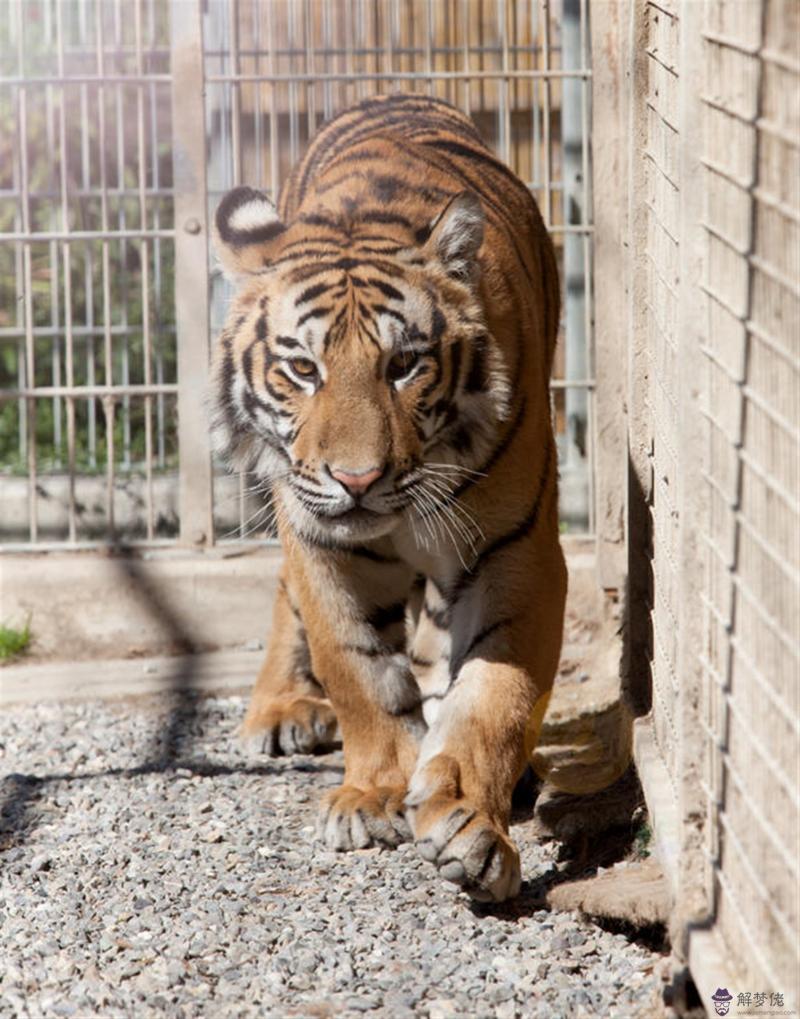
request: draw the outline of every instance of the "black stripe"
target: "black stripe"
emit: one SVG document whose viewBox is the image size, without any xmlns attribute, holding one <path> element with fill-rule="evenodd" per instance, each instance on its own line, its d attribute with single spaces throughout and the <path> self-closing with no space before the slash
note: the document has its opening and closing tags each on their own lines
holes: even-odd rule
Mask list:
<svg viewBox="0 0 800 1019">
<path fill-rule="evenodd" d="M 459 380 L 461 364 L 461 357 L 462 353 L 460 341 L 455 341 L 450 348 L 450 366 L 451 376 L 448 391 L 448 402 L 452 401 L 455 395 Z"/>
<path fill-rule="evenodd" d="M 345 316 L 347 312 L 347 306 L 345 305 L 340 310 L 335 317 L 325 334 L 323 341 L 323 346 L 326 351 L 333 337 L 334 332 Z"/>
<path fill-rule="evenodd" d="M 397 213 L 381 210 L 366 210 L 358 212 L 356 223 L 358 225 L 365 223 L 377 223 L 387 225 L 399 225 L 411 230 L 413 226 L 410 220 L 406 217 Z"/>
<path fill-rule="evenodd" d="M 305 289 L 297 298 L 295 302 L 295 308 L 303 304 L 320 296 L 330 288 L 332 284 L 323 282 L 320 282 Z"/>
<path fill-rule="evenodd" d="M 496 171 L 502 174 L 518 188 L 523 187 L 521 180 L 512 170 L 499 160 L 486 148 L 475 149 L 459 142 L 448 139 L 432 139 L 425 144 L 438 149 L 442 149 L 465 158 L 491 166 Z"/>
<path fill-rule="evenodd" d="M 289 349 L 296 349 L 302 345 L 297 340 L 292 337 L 284 336 L 276 336 L 274 341 L 276 345 L 285 347 Z"/>
<path fill-rule="evenodd" d="M 302 620 L 299 609 L 294 602 L 290 594 L 285 581 L 282 577 L 279 581 L 279 587 L 285 595 L 291 611 L 297 620 L 301 625 L 301 629 L 304 631 L 302 624 Z"/>
<path fill-rule="evenodd" d="M 265 387 L 270 396 L 277 401 L 283 403 L 289 398 L 287 394 L 281 393 L 273 387 L 268 378 L 265 382 Z"/>
<path fill-rule="evenodd" d="M 471 349 L 472 355 L 469 369 L 464 385 L 465 392 L 470 393 L 482 392 L 486 389 L 488 370 L 487 360 L 488 356 L 488 338 L 484 335 L 474 338 Z"/>
<path fill-rule="evenodd" d="M 223 340 L 223 358 L 221 372 L 221 384 L 219 401 L 228 418 L 233 408 L 233 397 L 232 393 L 235 379 L 236 371 L 232 350 L 232 339 L 226 336 Z"/>
<path fill-rule="evenodd" d="M 434 342 L 438 342 L 445 332 L 447 325 L 447 320 L 440 308 L 437 305 L 433 310 L 431 322 L 431 337 Z"/>
<path fill-rule="evenodd" d="M 330 306 L 324 306 L 310 309 L 301 315 L 296 324 L 296 328 L 299 328 L 307 321 L 314 318 L 321 318 L 329 314 L 332 309 Z"/>
<path fill-rule="evenodd" d="M 475 635 L 467 648 L 456 657 L 451 656 L 450 667 L 451 683 L 455 681 L 463 666 L 478 646 L 492 634 L 512 621 L 512 617 L 506 617 L 486 626 Z"/>
<path fill-rule="evenodd" d="M 299 221 L 305 225 L 314 226 L 323 226 L 335 231 L 341 233 L 341 223 L 338 221 L 317 213 L 311 213 L 299 217 Z"/>
<path fill-rule="evenodd" d="M 448 606 L 437 609 L 432 608 L 426 600 L 423 604 L 423 610 L 425 614 L 437 629 L 447 629 L 450 624 L 450 610 Z"/>
<path fill-rule="evenodd" d="M 341 645 L 343 650 L 353 652 L 369 658 L 384 657 L 393 654 L 392 650 L 384 645 L 369 646 L 347 643 Z"/>
<path fill-rule="evenodd" d="M 449 592 L 449 600 L 452 605 L 474 582 L 487 561 L 496 554 L 525 537 L 535 529 L 551 472 L 552 444 L 548 443 L 539 487 L 531 509 L 524 519 L 510 531 L 496 539 L 484 548 L 473 563 L 469 572 L 463 571 Z"/>
<path fill-rule="evenodd" d="M 387 628 L 392 625 L 396 625 L 405 620 L 405 602 L 399 602 L 389 606 L 376 608 L 369 616 L 367 620 L 368 624 L 378 631 Z"/>
<path fill-rule="evenodd" d="M 395 319 L 404 326 L 407 326 L 407 321 L 403 315 L 395 310 L 383 304 L 377 304 L 372 306 L 372 311 L 376 314 L 382 314 L 387 315 Z"/>
<path fill-rule="evenodd" d="M 404 294 L 396 288 L 382 280 L 374 278 L 370 278 L 365 282 L 369 285 L 378 289 L 387 297 L 401 302 L 405 300 Z"/>
<path fill-rule="evenodd" d="M 457 498 L 466 490 L 483 479 L 480 475 L 488 475 L 493 466 L 497 463 L 506 451 L 519 430 L 525 417 L 526 399 L 523 395 L 516 413 L 503 438 L 485 461 L 481 465 L 476 475 L 471 476 L 460 483 L 453 493 L 453 498 Z"/>
<path fill-rule="evenodd" d="M 381 554 L 366 546 L 353 546 L 350 550 L 353 555 L 375 562 L 386 564 L 398 564 L 401 560 L 396 557 Z"/>
<path fill-rule="evenodd" d="M 360 254 L 395 255 L 400 251 L 404 250 L 403 246 L 394 244 L 390 247 L 377 247 L 360 243 L 357 249 Z"/>
</svg>

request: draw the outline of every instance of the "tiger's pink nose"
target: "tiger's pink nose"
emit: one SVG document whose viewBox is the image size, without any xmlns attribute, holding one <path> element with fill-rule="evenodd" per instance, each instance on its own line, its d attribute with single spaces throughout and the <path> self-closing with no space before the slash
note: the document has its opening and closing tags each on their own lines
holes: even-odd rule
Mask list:
<svg viewBox="0 0 800 1019">
<path fill-rule="evenodd" d="M 330 474 L 354 495 L 363 495 L 371 485 L 383 475 L 384 467 L 376 467 L 356 472 L 350 470 L 338 469 L 331 469 Z"/>
</svg>

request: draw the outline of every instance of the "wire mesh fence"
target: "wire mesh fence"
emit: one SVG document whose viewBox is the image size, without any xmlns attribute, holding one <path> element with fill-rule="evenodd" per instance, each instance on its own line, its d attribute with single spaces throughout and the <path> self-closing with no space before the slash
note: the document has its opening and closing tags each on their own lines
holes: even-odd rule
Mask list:
<svg viewBox="0 0 800 1019">
<path fill-rule="evenodd" d="M 529 183 L 555 239 L 564 268 L 567 300 L 552 397 L 562 458 L 564 526 L 584 531 L 593 529 L 592 461 L 591 252 L 589 23 L 586 0 L 547 5 L 536 0 L 219 0 L 62 0 L 12 0 L 0 29 L 0 120 L 6 152 L 0 162 L 0 463 L 3 478 L 0 541 L 6 547 L 80 546 L 106 540 L 199 543 L 247 538 L 254 505 L 243 482 L 216 466 L 207 493 L 202 483 L 205 447 L 187 423 L 202 395 L 187 366 L 208 356 L 181 295 L 181 273 L 194 258 L 189 232 L 204 242 L 208 218 L 224 190 L 242 181 L 274 194 L 321 123 L 360 98 L 381 92 L 415 89 L 444 97 L 470 112 L 488 143 Z M 229 292 L 210 259 L 208 332 L 219 328 Z M 204 144 L 182 148 L 178 137 L 185 124 L 205 124 Z M 186 199 L 186 174 L 207 182 L 202 210 Z M 196 76 L 179 54 L 202 39 L 202 62 Z"/>
<path fill-rule="evenodd" d="M 173 412 L 176 388 L 171 238 L 172 218 L 169 125 L 162 112 L 170 88 L 168 30 L 162 4 L 146 3 L 127 10 L 121 5 L 17 2 L 8 4 L 0 29 L 2 55 L 0 193 L 0 344 L 4 394 L 0 410 L 0 457 L 3 467 L 3 538 L 35 541 L 104 537 L 119 526 L 151 539 L 175 531 L 167 515 L 156 515 L 154 490 L 160 478 L 178 465 Z"/>
</svg>

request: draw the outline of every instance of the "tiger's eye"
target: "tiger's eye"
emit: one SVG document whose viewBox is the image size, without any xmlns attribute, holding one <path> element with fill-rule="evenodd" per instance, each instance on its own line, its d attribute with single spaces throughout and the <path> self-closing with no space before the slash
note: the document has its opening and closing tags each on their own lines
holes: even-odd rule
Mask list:
<svg viewBox="0 0 800 1019">
<path fill-rule="evenodd" d="M 388 364 L 386 373 L 389 380 L 393 382 L 398 381 L 408 375 L 418 363 L 420 359 L 420 354 L 415 351 L 401 351 L 394 354 Z"/>
<path fill-rule="evenodd" d="M 310 379 L 317 375 L 317 369 L 315 363 L 308 359 L 301 357 L 290 359 L 289 363 L 293 372 L 299 376 Z"/>
</svg>

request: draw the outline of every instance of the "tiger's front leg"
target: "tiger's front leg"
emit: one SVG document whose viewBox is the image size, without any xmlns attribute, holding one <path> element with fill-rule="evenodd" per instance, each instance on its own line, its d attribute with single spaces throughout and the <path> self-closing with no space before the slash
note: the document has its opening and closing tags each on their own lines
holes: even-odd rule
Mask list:
<svg viewBox="0 0 800 1019">
<path fill-rule="evenodd" d="M 519 854 L 508 833 L 512 793 L 535 744 L 559 659 L 567 574 L 557 542 L 549 552 L 527 558 L 516 549 L 516 562 L 506 553 L 465 578 L 452 603 L 431 604 L 427 598 L 411 657 L 421 663 L 420 681 L 429 729 L 422 744 L 406 802 L 417 846 L 423 858 L 435 864 L 443 878 L 462 886 L 475 900 L 502 901 L 519 893 L 521 878 Z M 502 591 L 502 597 L 487 598 L 486 590 Z"/>
<path fill-rule="evenodd" d="M 337 728 L 335 713 L 312 669 L 305 626 L 295 599 L 289 588 L 284 569 L 280 580 L 273 610 L 272 628 L 269 649 L 256 681 L 242 730 L 245 741 L 258 751 L 274 756 L 281 754 L 305 753 L 333 744 Z"/>
<path fill-rule="evenodd" d="M 403 562 L 377 563 L 344 551 L 300 551 L 295 548 L 288 564 L 299 595 L 301 613 L 306 622 L 314 672 L 320 677 L 338 719 L 343 743 L 345 770 L 343 785 L 326 795 L 320 807 L 318 835 L 330 849 L 346 850 L 378 845 L 394 846 L 411 836 L 405 817 L 404 801 L 424 730 L 418 689 L 406 653 L 405 612 L 414 574 Z"/>
</svg>

